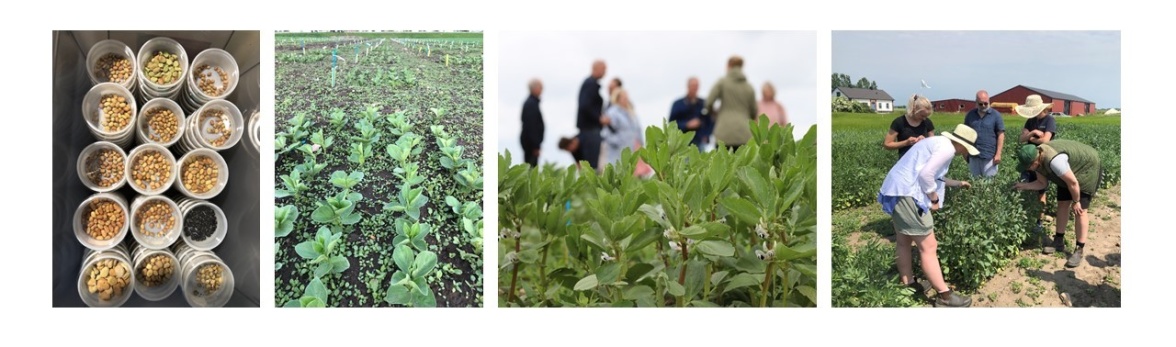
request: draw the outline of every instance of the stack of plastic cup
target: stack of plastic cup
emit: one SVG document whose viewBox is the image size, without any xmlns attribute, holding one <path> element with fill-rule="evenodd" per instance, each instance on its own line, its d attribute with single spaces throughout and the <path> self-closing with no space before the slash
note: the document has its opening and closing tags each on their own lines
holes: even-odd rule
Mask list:
<svg viewBox="0 0 1176 347">
<path fill-rule="evenodd" d="M 110 82 L 98 84 L 91 88 L 83 98 L 82 113 L 90 131 L 97 140 L 110 142 L 124 148 L 131 144 L 134 134 L 134 126 L 138 111 L 137 103 L 131 92 L 121 85 Z M 127 124 L 117 129 L 106 130 L 103 123 L 107 116 L 101 106 L 102 97 L 113 95 L 122 96 L 130 108 L 130 118 Z"/>
<path fill-rule="evenodd" d="M 136 90 L 138 80 L 137 76 L 140 65 L 136 63 L 136 56 L 129 46 L 120 41 L 107 39 L 109 40 L 100 41 L 91 47 L 87 54 L 87 61 L 86 61 L 88 76 L 93 84 L 97 84 L 111 81 L 108 76 L 100 76 L 97 65 L 100 60 L 108 55 L 113 54 L 130 61 L 132 69 L 131 75 L 125 80 L 121 82 L 115 82 L 132 92 Z"/>
<path fill-rule="evenodd" d="M 85 186 L 97 192 L 108 192 L 116 190 L 122 187 L 126 183 L 125 172 L 121 171 L 112 173 L 115 177 L 104 176 L 100 177 L 94 177 L 100 180 L 108 178 L 118 179 L 115 183 L 103 186 L 98 182 L 91 179 L 91 174 L 100 175 L 101 164 L 99 156 L 102 151 L 108 150 L 116 152 L 125 167 L 126 163 L 127 155 L 123 149 L 113 143 L 105 141 L 99 141 L 91 144 L 84 148 L 79 155 L 77 165 L 76 165 L 79 178 Z"/>
<path fill-rule="evenodd" d="M 184 75 L 190 71 L 188 57 L 182 45 L 172 39 L 164 37 L 158 37 L 146 41 L 140 49 L 137 55 L 138 66 L 136 75 L 139 83 L 138 95 L 143 102 L 156 98 L 167 98 L 175 100 L 179 96 L 184 85 Z M 147 65 L 155 54 L 161 51 L 174 54 L 178 60 L 180 72 L 179 76 L 166 83 L 158 83 L 148 77 Z"/>
<path fill-rule="evenodd" d="M 231 102 L 218 99 L 209 102 L 188 116 L 185 132 L 177 146 L 181 152 L 185 153 L 198 148 L 208 148 L 215 151 L 219 151 L 233 147 L 242 137 L 245 125 L 240 110 Z M 226 135 L 215 130 L 218 123 L 228 130 L 228 138 L 220 139 Z M 216 111 L 220 112 L 220 117 L 214 116 Z"/>
<path fill-rule="evenodd" d="M 187 233 L 183 233 L 182 237 L 185 244 L 196 250 L 206 251 L 210 251 L 220 245 L 226 237 L 228 228 L 226 215 L 218 206 L 208 201 L 188 198 L 179 198 L 177 202 L 183 216 L 186 220 L 190 212 L 197 207 L 204 206 L 212 209 L 216 217 L 216 228 L 212 235 L 203 240 L 197 241 L 192 239 Z"/>
<path fill-rule="evenodd" d="M 176 165 L 176 160 L 170 151 L 161 145 L 148 143 L 140 145 L 136 147 L 128 154 L 125 170 L 127 183 L 138 193 L 144 195 L 158 195 L 168 190 L 172 185 L 177 174 Z M 166 177 L 157 177 L 149 178 L 143 182 L 137 182 L 134 177 L 134 171 L 136 162 L 138 158 L 149 153 L 158 153 L 162 155 L 167 163 L 163 164 L 170 167 L 170 175 Z M 150 183 L 157 183 L 160 185 L 152 189 L 147 185 Z"/>
<path fill-rule="evenodd" d="M 150 301 L 159 301 L 164 299 L 171 295 L 179 285 L 180 281 L 180 265 L 178 259 L 169 248 L 157 249 L 150 249 L 137 244 L 133 249 L 132 254 L 132 259 L 134 266 L 134 272 L 135 278 L 134 291 L 141 297 Z M 143 282 L 145 274 L 148 260 L 159 255 L 165 256 L 171 265 L 172 273 L 166 281 L 149 286 Z M 153 267 L 150 271 L 157 271 Z"/>
<path fill-rule="evenodd" d="M 76 210 L 74 218 L 73 225 L 76 237 L 80 243 L 89 249 L 97 251 L 104 251 L 114 248 L 120 244 L 125 237 L 130 223 L 130 211 L 126 201 L 121 195 L 113 192 L 106 192 L 92 195 L 81 203 Z M 92 210 L 91 204 L 106 201 L 113 202 L 118 205 L 123 215 L 123 219 L 124 223 L 117 233 L 112 238 L 104 240 L 100 240 L 92 236 L 87 232 L 89 216 Z"/>
<path fill-rule="evenodd" d="M 239 68 L 233 56 L 226 51 L 219 49 L 211 48 L 203 51 L 196 56 L 191 64 L 191 72 L 183 76 L 186 82 L 182 99 L 182 103 L 186 111 L 191 112 L 213 100 L 224 99 L 234 91 L 239 79 Z M 217 88 L 223 88 L 223 92 L 216 95 L 207 94 L 197 86 L 200 78 L 200 69 L 205 66 L 209 67 L 203 74 L 210 77 Z M 219 68 L 226 74 L 222 76 L 215 68 Z M 227 78 L 227 84 L 223 83 L 221 78 Z"/>
<path fill-rule="evenodd" d="M 130 259 L 129 255 L 124 246 L 120 244 L 116 247 L 108 250 L 98 251 L 87 249 L 83 256 L 83 260 L 81 269 L 78 280 L 78 293 L 84 303 L 91 307 L 118 307 L 124 304 L 129 298 L 131 293 L 135 291 L 135 276 Z M 92 293 L 89 290 L 89 283 L 91 271 L 97 263 L 106 260 L 115 260 L 117 264 L 129 272 L 129 280 L 126 286 L 122 288 L 120 292 L 113 296 L 108 300 L 102 300 L 98 292 Z"/>
<path fill-rule="evenodd" d="M 189 305 L 195 307 L 222 307 L 229 301 L 233 293 L 235 284 L 231 269 L 217 256 L 213 252 L 197 250 L 181 242 L 173 249 L 181 265 L 181 287 L 185 298 Z"/>
<path fill-rule="evenodd" d="M 199 148 L 188 152 L 178 161 L 177 166 L 178 173 L 174 186 L 184 195 L 192 198 L 205 200 L 213 198 L 221 192 L 228 183 L 229 171 L 227 163 L 219 153 L 213 150 L 205 148 Z M 183 178 L 186 173 L 185 166 L 194 161 L 205 157 L 209 158 L 217 168 L 217 172 L 216 183 L 209 190 L 198 193 L 189 188 L 185 183 Z"/>
<path fill-rule="evenodd" d="M 164 249 L 170 247 L 179 238 L 183 228 L 183 216 L 177 204 L 171 199 L 162 195 L 149 196 L 141 195 L 134 199 L 131 205 L 131 225 L 130 232 L 139 246 L 151 249 Z M 149 203 L 162 202 L 168 207 L 168 217 L 173 224 L 169 227 L 144 223 L 142 219 L 146 217 L 145 213 Z"/>
<path fill-rule="evenodd" d="M 140 111 L 135 129 L 137 144 L 152 143 L 158 144 L 164 147 L 169 147 L 178 142 L 180 138 L 183 134 L 187 124 L 184 111 L 176 102 L 170 99 L 162 98 L 156 98 L 148 101 L 144 104 Z M 169 138 L 161 138 L 159 142 L 151 138 L 152 135 L 161 136 L 156 130 L 151 128 L 150 112 L 157 108 L 164 108 L 171 111 L 177 125 L 176 133 Z"/>
</svg>

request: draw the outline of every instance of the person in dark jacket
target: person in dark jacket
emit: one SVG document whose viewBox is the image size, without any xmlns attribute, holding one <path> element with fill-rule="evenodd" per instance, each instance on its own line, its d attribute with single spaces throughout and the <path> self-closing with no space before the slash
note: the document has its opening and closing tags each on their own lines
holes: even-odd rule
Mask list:
<svg viewBox="0 0 1176 347">
<path fill-rule="evenodd" d="M 675 122 L 680 131 L 686 132 L 694 131 L 695 133 L 692 143 L 702 151 L 705 144 L 709 143 L 710 138 L 714 125 L 713 118 L 709 117 L 703 117 L 703 111 L 705 104 L 705 99 L 698 97 L 699 81 L 696 77 L 690 77 L 688 80 L 686 96 L 673 102 L 670 113 L 669 121 Z"/>
<path fill-rule="evenodd" d="M 1020 171 L 1032 171 L 1036 173 L 1036 181 L 1016 183 L 1015 189 L 1037 191 L 1045 189 L 1047 181 L 1054 184 L 1057 198 L 1056 219 L 1056 229 L 1051 248 L 1057 252 L 1065 252 L 1064 237 L 1072 210 L 1076 220 L 1074 228 L 1076 236 L 1076 246 L 1065 264 L 1068 269 L 1080 266 L 1084 259 L 1084 249 L 1089 229 L 1088 208 L 1102 181 L 1102 167 L 1099 153 L 1091 146 L 1071 140 L 1056 139 L 1036 146 L 1029 144 L 1022 145 L 1018 153 Z"/>
<path fill-rule="evenodd" d="M 543 86 L 541 81 L 537 79 L 533 79 L 529 81 L 528 86 L 530 93 L 527 99 L 524 103 L 522 111 L 522 131 L 520 137 L 521 144 L 524 152 L 525 162 L 533 166 L 538 166 L 538 160 L 540 153 L 540 147 L 544 137 L 545 127 L 539 104 Z"/>
<path fill-rule="evenodd" d="M 598 60 L 593 62 L 591 75 L 583 82 L 579 92 L 577 116 L 577 127 L 579 131 L 579 143 L 582 154 L 593 169 L 597 168 L 601 149 L 601 127 L 608 124 L 608 118 L 602 116 L 604 98 L 599 93 L 600 87 L 599 80 L 605 75 L 606 65 L 604 61 Z"/>
</svg>

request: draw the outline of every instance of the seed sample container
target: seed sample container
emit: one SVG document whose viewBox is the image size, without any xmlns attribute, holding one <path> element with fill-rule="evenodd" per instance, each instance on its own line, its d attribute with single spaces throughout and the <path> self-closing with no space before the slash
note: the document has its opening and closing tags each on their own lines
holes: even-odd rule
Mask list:
<svg viewBox="0 0 1176 347">
<path fill-rule="evenodd" d="M 167 197 L 160 195 L 152 196 L 139 196 L 131 203 L 131 226 L 130 231 L 139 246 L 149 249 L 163 249 L 171 246 L 180 236 L 183 226 L 183 216 L 177 204 Z"/>
<path fill-rule="evenodd" d="M 197 307 L 220 307 L 225 305 L 233 295 L 234 277 L 230 268 L 213 252 L 197 250 L 183 244 L 176 246 L 175 252 L 179 258 L 181 266 L 181 288 L 185 299 L 190 306 Z"/>
<path fill-rule="evenodd" d="M 174 181 L 177 173 L 175 157 L 163 146 L 156 144 L 144 144 L 135 148 L 129 153 L 125 170 L 126 181 L 138 193 L 144 195 L 156 195 L 161 194 L 169 189 Z"/>
<path fill-rule="evenodd" d="M 218 99 L 223 99 L 230 95 L 235 89 L 239 80 L 240 73 L 236 61 L 231 54 L 224 50 L 218 49 L 207 49 L 196 55 L 191 65 L 191 70 L 186 76 L 184 99 L 184 108 L 189 111 L 194 111 L 210 101 Z"/>
<path fill-rule="evenodd" d="M 249 124 L 253 123 L 261 101 L 260 80 L 262 72 L 272 71 L 273 65 L 261 65 L 261 33 L 257 31 L 104 31 L 54 31 L 52 37 L 52 166 L 53 222 L 52 243 L 52 298 L 54 307 L 86 307 L 91 298 L 83 298 L 79 289 L 90 295 L 88 286 L 77 287 L 85 266 L 84 253 L 92 247 L 98 251 L 124 247 L 156 251 L 134 240 L 132 202 L 141 196 L 163 196 L 173 200 L 181 213 L 176 222 L 177 233 L 171 247 L 182 245 L 195 250 L 206 249 L 217 257 L 233 277 L 232 283 L 222 280 L 220 289 L 227 299 L 223 307 L 259 307 L 261 302 L 260 279 L 260 228 L 262 224 L 260 202 L 259 146 L 235 145 L 235 141 L 250 142 Z M 126 168 L 133 167 L 132 153 L 137 147 L 159 145 L 180 163 L 186 154 L 198 148 L 208 148 L 224 162 L 224 171 L 217 160 L 217 179 L 230 172 L 218 193 L 192 200 L 181 191 L 180 165 L 174 165 L 168 188 L 160 188 L 146 193 L 136 190 L 135 183 L 127 181 Z M 195 58 L 204 51 L 223 50 L 235 61 L 236 70 L 217 63 L 228 75 L 231 88 L 215 100 L 226 112 L 232 104 L 238 111 L 228 113 L 225 129 L 228 134 L 217 148 L 205 147 L 194 137 L 189 148 L 181 148 L 193 113 L 184 108 L 188 79 L 197 69 Z M 107 52 L 98 44 L 107 40 L 120 42 L 130 49 L 134 72 L 131 88 L 111 82 L 92 80 L 90 74 L 99 58 L 90 52 Z M 91 208 L 83 202 L 99 194 L 120 197 L 111 206 L 119 206 L 125 215 L 120 228 L 107 241 L 91 238 L 85 228 Z M 192 307 L 181 288 L 182 273 L 177 256 L 173 277 L 177 290 L 159 289 L 161 298 L 151 294 L 136 271 L 132 293 L 122 307 Z M 95 145 L 100 149 L 121 148 L 125 158 L 118 182 L 89 183 L 86 157 L 93 151 L 85 148 L 103 140 L 110 145 Z M 100 83 L 102 92 L 119 91 L 135 114 L 121 127 L 121 118 L 112 131 L 103 130 L 98 94 L 90 110 L 84 109 L 85 96 Z M 149 60 L 160 48 L 176 55 L 180 74 L 170 89 L 160 83 L 141 80 L 145 59 Z M 152 119 L 149 110 L 163 103 L 179 118 L 174 143 L 151 139 Z M 183 238 L 193 213 L 215 222 L 196 225 L 187 241 Z M 138 270 L 134 255 L 125 257 L 129 268 Z M 203 202 L 208 209 L 185 205 L 184 201 Z M 213 133 L 205 142 L 219 138 L 224 134 Z M 153 42 L 174 42 L 171 47 Z M 154 124 L 170 124 L 160 118 Z M 110 51 L 128 53 L 124 48 Z"/>
<path fill-rule="evenodd" d="M 141 86 L 139 95 L 144 101 L 154 98 L 167 98 L 176 99 L 183 87 L 184 76 L 189 70 L 189 59 L 185 49 L 180 43 L 173 39 L 166 37 L 157 37 L 146 41 L 140 48 L 137 55 L 139 69 L 137 75 Z"/>
<path fill-rule="evenodd" d="M 216 205 L 207 201 L 185 198 L 180 198 L 179 204 L 185 223 L 182 234 L 183 242 L 193 249 L 205 251 L 212 250 L 223 242 L 227 234 L 229 224 L 224 211 Z"/>
<path fill-rule="evenodd" d="M 212 100 L 188 116 L 186 132 L 179 145 L 180 151 L 187 152 L 197 148 L 207 148 L 218 151 L 232 148 L 242 137 L 245 123 L 239 108 L 231 102 L 224 100 Z"/>
<path fill-rule="evenodd" d="M 123 147 L 130 145 L 133 135 L 133 125 L 137 115 L 138 105 L 131 92 L 119 84 L 107 82 L 98 84 L 91 88 L 86 94 L 82 102 L 82 114 L 94 138 L 98 140 L 111 142 Z"/>
<path fill-rule="evenodd" d="M 216 196 L 226 187 L 229 179 L 229 171 L 228 166 L 223 157 L 218 152 L 204 148 L 200 148 L 191 151 L 184 155 L 178 162 L 178 174 L 174 184 L 178 191 L 184 195 L 193 198 L 206 200 Z"/>
<path fill-rule="evenodd" d="M 122 306 L 130 298 L 134 288 L 135 282 L 132 264 L 125 248 L 121 244 L 118 248 L 96 252 L 88 249 L 83 256 L 83 261 L 77 282 L 77 295 L 88 307 L 115 307 Z"/>
<path fill-rule="evenodd" d="M 117 193 L 97 193 L 84 200 L 75 210 L 73 221 L 73 229 L 76 240 L 89 249 L 99 251 L 109 250 L 119 245 L 125 237 L 129 227 L 129 207 L 123 197 Z"/>
<path fill-rule="evenodd" d="M 178 142 L 184 131 L 186 125 L 184 112 L 176 102 L 170 99 L 162 98 L 156 98 L 146 102 L 140 111 L 136 127 L 136 144 L 151 143 L 158 144 L 164 147 L 169 147 Z"/>
<path fill-rule="evenodd" d="M 138 84 L 137 80 L 138 66 L 135 53 L 131 48 L 121 41 L 107 39 L 92 45 L 86 56 L 86 64 L 88 75 L 92 84 L 111 82 L 118 84 L 130 91 L 135 91 Z"/>
<path fill-rule="evenodd" d="M 78 157 L 77 166 L 78 179 L 88 188 L 97 192 L 110 192 L 123 187 L 126 183 L 125 170 L 127 155 L 122 148 L 110 142 L 104 141 L 99 141 L 85 147 Z"/>
<path fill-rule="evenodd" d="M 159 301 L 167 298 L 178 288 L 180 280 L 178 259 L 169 248 L 155 250 L 136 245 L 133 250 L 134 277 L 135 281 L 134 290 L 138 296 L 150 301 Z"/>
</svg>

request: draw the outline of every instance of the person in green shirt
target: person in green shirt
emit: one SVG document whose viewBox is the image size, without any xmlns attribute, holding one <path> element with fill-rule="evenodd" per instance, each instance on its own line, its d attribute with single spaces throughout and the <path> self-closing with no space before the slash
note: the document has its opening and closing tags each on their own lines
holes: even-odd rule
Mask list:
<svg viewBox="0 0 1176 347">
<path fill-rule="evenodd" d="M 1076 249 L 1066 261 L 1066 267 L 1077 267 L 1082 263 L 1084 247 L 1087 240 L 1089 217 L 1087 213 L 1092 198 L 1101 184 L 1102 171 L 1100 159 L 1097 151 L 1088 145 L 1071 140 L 1058 139 L 1036 146 L 1029 144 L 1024 145 L 1018 150 L 1019 171 L 1030 170 L 1038 174 L 1034 182 L 1022 182 L 1015 185 L 1015 189 L 1035 191 L 1044 189 L 1049 181 L 1056 185 L 1057 203 L 1056 231 L 1053 240 L 1053 247 L 1056 251 L 1065 252 L 1064 236 L 1071 210 L 1075 216 Z"/>
</svg>

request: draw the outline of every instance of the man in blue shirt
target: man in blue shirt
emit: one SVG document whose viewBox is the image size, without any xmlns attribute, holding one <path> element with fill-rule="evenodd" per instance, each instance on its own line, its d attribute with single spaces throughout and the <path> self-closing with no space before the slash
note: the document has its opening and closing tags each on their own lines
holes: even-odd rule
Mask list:
<svg viewBox="0 0 1176 347">
<path fill-rule="evenodd" d="M 969 169 L 973 176 L 984 177 L 994 177 L 997 173 L 1001 158 L 1005 136 L 1005 128 L 1002 117 L 999 112 L 991 108 L 988 92 L 981 90 L 976 93 L 976 108 L 968 112 L 963 123 L 976 131 L 977 137 L 975 144 L 980 153 L 974 156 L 970 155 L 967 158 Z"/>
<path fill-rule="evenodd" d="M 580 131 L 579 136 L 580 148 L 584 157 L 593 169 L 598 168 L 602 138 L 600 133 L 602 126 L 607 126 L 609 122 L 608 117 L 602 115 L 604 99 L 600 95 L 600 87 L 599 80 L 605 75 L 606 69 L 605 62 L 601 60 L 593 61 L 591 76 L 585 79 L 580 89 L 578 97 L 577 122 L 577 127 Z"/>
<path fill-rule="evenodd" d="M 688 79 L 688 86 L 687 95 L 683 98 L 676 100 L 672 105 L 669 118 L 669 121 L 676 123 L 679 129 L 684 132 L 694 131 L 695 133 L 692 143 L 701 150 L 704 148 L 704 144 L 709 144 L 714 125 L 713 118 L 701 116 L 705 105 L 705 99 L 698 97 L 699 81 L 695 76 Z"/>
</svg>

